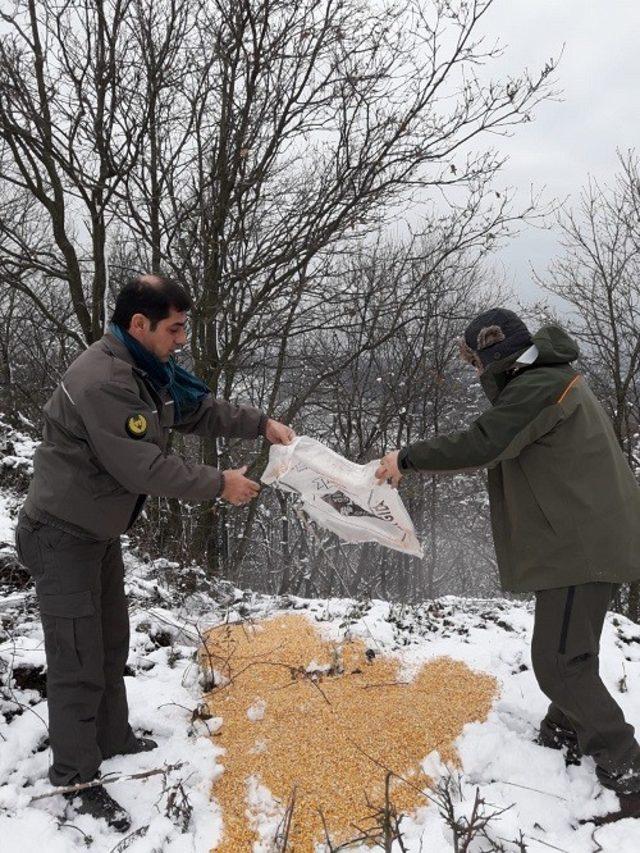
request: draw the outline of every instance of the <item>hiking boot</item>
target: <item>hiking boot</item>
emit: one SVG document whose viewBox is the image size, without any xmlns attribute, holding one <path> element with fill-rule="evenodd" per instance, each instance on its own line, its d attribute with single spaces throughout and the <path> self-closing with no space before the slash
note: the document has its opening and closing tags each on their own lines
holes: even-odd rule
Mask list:
<svg viewBox="0 0 640 853">
<path fill-rule="evenodd" d="M 601 826 L 629 818 L 640 818 L 640 791 L 626 794 L 619 794 L 620 810 L 601 816 L 595 817 L 588 820 L 580 820 L 581 824 L 591 823 L 597 826 Z"/>
<path fill-rule="evenodd" d="M 63 796 L 74 805 L 77 814 L 87 814 L 97 819 L 104 819 L 108 825 L 117 831 L 123 833 L 130 829 L 131 819 L 127 811 L 114 799 L 110 795 L 102 785 L 95 786 L 64 794 Z"/>
<path fill-rule="evenodd" d="M 122 754 L 128 755 L 151 751 L 157 748 L 158 744 L 157 742 L 150 738 L 140 737 L 136 737 L 131 747 L 127 748 Z"/>
<path fill-rule="evenodd" d="M 619 796 L 636 795 L 640 795 L 640 755 L 636 755 L 632 760 L 626 763 L 626 769 L 615 772 L 605 770 L 602 766 L 596 765 L 596 775 L 602 786 L 614 791 Z"/>
<path fill-rule="evenodd" d="M 566 766 L 575 765 L 579 765 L 581 761 L 582 753 L 579 747 L 576 732 L 572 729 L 562 726 L 557 723 L 544 719 L 540 726 L 540 730 L 535 742 L 542 746 L 558 750 L 566 750 L 564 756 Z"/>
<path fill-rule="evenodd" d="M 117 752 L 109 752 L 103 751 L 102 755 L 103 759 L 108 759 L 118 755 L 131 755 L 154 750 L 158 746 L 157 742 L 149 738 L 141 737 L 135 737 L 132 732 L 124 748 Z"/>
</svg>

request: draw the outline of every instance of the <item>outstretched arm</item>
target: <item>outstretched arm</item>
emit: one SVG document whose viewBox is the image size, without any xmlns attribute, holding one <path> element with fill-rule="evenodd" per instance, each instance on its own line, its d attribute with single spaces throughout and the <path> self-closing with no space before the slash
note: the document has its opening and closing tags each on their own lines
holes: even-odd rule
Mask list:
<svg viewBox="0 0 640 853">
<path fill-rule="evenodd" d="M 243 405 L 235 405 L 227 401 L 207 396 L 197 410 L 179 423 L 174 425 L 174 429 L 182 432 L 195 434 L 203 437 L 254 438 L 264 435 L 271 444 L 289 444 L 295 437 L 295 432 L 285 425 L 268 417 L 257 408 Z"/>
<path fill-rule="evenodd" d="M 389 480 L 397 485 L 403 475 L 413 471 L 438 472 L 472 471 L 493 466 L 504 460 L 515 458 L 527 447 L 549 432 L 571 413 L 573 405 L 572 398 L 565 395 L 580 378 L 576 375 L 568 378 L 563 375 L 560 385 L 556 380 L 550 383 L 549 376 L 541 371 L 532 372 L 512 381 L 502 393 L 496 405 L 485 412 L 463 431 L 418 442 L 388 454 L 382 460 L 376 474 L 379 480 Z"/>
</svg>

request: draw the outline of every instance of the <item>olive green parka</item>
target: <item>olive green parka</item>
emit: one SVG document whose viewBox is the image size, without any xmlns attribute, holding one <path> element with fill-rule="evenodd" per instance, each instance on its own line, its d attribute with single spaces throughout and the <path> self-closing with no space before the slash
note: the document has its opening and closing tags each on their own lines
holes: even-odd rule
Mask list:
<svg viewBox="0 0 640 853">
<path fill-rule="evenodd" d="M 492 404 L 466 431 L 412 444 L 399 452 L 398 463 L 401 471 L 450 472 L 488 468 L 488 486 L 493 534 L 502 587 L 516 593 L 593 582 L 623 582 L 640 580 L 640 488 L 620 448 L 608 416 L 584 380 L 570 365 L 580 354 L 574 341 L 558 326 L 545 326 L 532 338 L 540 353 L 534 363 L 510 373 L 521 352 L 487 367 L 480 380 Z"/>
</svg>

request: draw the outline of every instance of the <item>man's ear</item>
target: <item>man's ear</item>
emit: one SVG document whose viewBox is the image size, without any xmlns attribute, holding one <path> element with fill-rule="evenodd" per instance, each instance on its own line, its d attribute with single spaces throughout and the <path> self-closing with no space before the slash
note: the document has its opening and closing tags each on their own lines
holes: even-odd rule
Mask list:
<svg viewBox="0 0 640 853">
<path fill-rule="evenodd" d="M 132 331 L 142 332 L 146 331 L 149 322 L 147 317 L 141 313 L 135 313 L 132 317 L 130 322 L 129 329 L 130 333 Z"/>
</svg>

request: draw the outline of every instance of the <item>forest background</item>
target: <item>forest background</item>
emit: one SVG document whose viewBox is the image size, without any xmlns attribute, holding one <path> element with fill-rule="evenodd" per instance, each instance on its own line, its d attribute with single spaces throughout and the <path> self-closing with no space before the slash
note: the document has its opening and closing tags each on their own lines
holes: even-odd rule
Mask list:
<svg viewBox="0 0 640 853">
<path fill-rule="evenodd" d="M 619 151 L 617 173 L 603 186 L 586 176 L 583 192 L 573 204 L 502 186 L 505 158 L 494 145 L 498 135 L 518 133 L 546 102 L 561 97 L 561 55 L 541 61 L 539 71 L 497 76 L 503 48 L 482 28 L 495 0 L 234 0 L 19 0 L 2 4 L 0 36 L 0 413 L 6 423 L 38 436 L 43 405 L 72 359 L 104 333 L 118 288 L 132 272 L 155 270 L 173 276 L 186 287 L 194 303 L 183 362 L 204 378 L 216 396 L 251 403 L 360 463 L 411 441 L 462 428 L 486 406 L 478 382 L 458 360 L 456 340 L 472 315 L 496 303 L 519 310 L 533 329 L 548 321 L 560 321 L 581 343 L 580 367 L 610 414 L 620 444 L 635 472 L 640 471 L 640 322 L 640 173 L 635 150 Z M 445 594 L 493 596 L 498 590 L 483 474 L 410 478 L 401 491 L 425 548 L 424 560 L 381 550 L 376 545 L 344 546 L 333 536 L 308 526 L 289 496 L 268 489 L 247 509 L 152 498 L 130 538 L 141 553 L 204 566 L 211 575 L 269 593 L 383 598 L 409 602 Z M 541 299 L 525 301 L 496 270 L 495 257 L 521 227 L 548 228 L 552 222 L 560 237 L 556 259 L 536 280 Z M 249 462 L 256 478 L 265 466 L 268 450 L 223 440 L 202 441 L 175 435 L 172 451 L 228 469 Z M 634 619 L 640 618 L 638 589 L 622 589 L 616 606 Z M 3 481 L 24 490 L 24 475 L 4 470 Z"/>
</svg>

